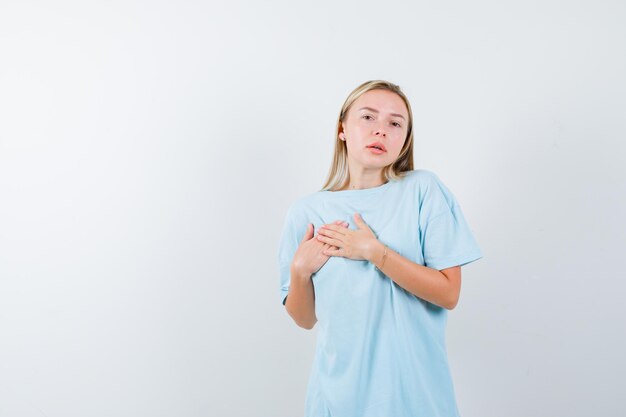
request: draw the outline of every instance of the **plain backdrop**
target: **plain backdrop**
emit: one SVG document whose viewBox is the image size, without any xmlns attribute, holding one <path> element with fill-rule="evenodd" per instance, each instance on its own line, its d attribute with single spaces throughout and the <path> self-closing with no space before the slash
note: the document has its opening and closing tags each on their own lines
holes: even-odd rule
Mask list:
<svg viewBox="0 0 626 417">
<path fill-rule="evenodd" d="M 415 166 L 434 171 L 455 194 L 485 256 L 464 268 L 460 303 L 449 314 L 447 337 L 450 364 L 460 411 L 463 417 L 621 417 L 626 360 L 623 254 L 626 247 L 626 170 L 626 4 L 622 1 L 479 1 L 414 2 L 330 1 L 3 1 L 0 13 L 0 417 L 165 416 L 301 416 L 317 331 L 297 328 L 280 303 L 277 246 L 286 208 L 297 198 L 321 189 L 331 163 L 337 114 L 349 92 L 364 81 L 383 78 L 400 85 L 411 100 L 415 121 Z"/>
</svg>

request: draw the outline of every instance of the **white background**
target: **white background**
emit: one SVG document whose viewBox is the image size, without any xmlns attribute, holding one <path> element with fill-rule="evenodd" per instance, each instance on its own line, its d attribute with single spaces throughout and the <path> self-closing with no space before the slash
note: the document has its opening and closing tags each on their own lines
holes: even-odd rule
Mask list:
<svg viewBox="0 0 626 417">
<path fill-rule="evenodd" d="M 623 412 L 624 328 L 625 171 L 626 151 L 626 4 L 622 1 L 490 1 L 406 2 L 336 1 L 297 2 L 103 1 L 2 1 L 0 8 L 0 417 L 139 416 L 301 416 L 316 334 L 296 327 L 279 301 L 277 245 L 287 206 L 297 198 L 320 189 L 330 166 L 337 114 L 349 91 L 369 79 L 387 79 L 400 85 L 411 100 L 415 119 L 415 167 L 435 171 L 456 196 L 485 256 L 464 269 L 460 303 L 449 315 L 447 336 L 450 364 L 462 417 L 617 416 Z"/>
</svg>

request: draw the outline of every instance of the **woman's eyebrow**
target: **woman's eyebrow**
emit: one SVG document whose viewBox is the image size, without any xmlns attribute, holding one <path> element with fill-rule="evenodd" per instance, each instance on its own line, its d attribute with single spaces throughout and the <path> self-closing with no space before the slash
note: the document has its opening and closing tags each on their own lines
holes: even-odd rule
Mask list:
<svg viewBox="0 0 626 417">
<path fill-rule="evenodd" d="M 363 107 L 358 110 L 368 110 L 377 113 L 379 113 L 379 111 L 370 107 Z M 406 120 L 405 117 L 400 114 L 394 113 L 392 113 L 389 115 L 399 117 Z"/>
</svg>

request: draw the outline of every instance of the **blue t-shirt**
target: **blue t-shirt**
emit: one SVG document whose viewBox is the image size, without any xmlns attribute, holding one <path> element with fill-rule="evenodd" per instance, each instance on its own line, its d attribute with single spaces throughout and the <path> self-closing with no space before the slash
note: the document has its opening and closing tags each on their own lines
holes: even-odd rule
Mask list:
<svg viewBox="0 0 626 417">
<path fill-rule="evenodd" d="M 305 403 L 305 417 L 457 417 L 458 413 L 445 345 L 445 330 L 448 310 L 417 297 L 400 287 L 368 261 L 332 256 L 312 277 L 315 295 L 315 311 L 318 329 L 315 359 L 311 370 Z M 280 300 L 284 303 L 289 290 L 291 261 L 309 223 L 313 223 L 315 236 L 321 225 L 341 220 L 347 221 L 350 229 L 357 229 L 352 215 L 357 211 L 381 242 L 411 261 L 438 270 L 470 263 L 483 257 L 454 196 L 433 172 L 424 169 L 412 170 L 401 180 L 362 190 L 320 191 L 302 197 L 289 207 L 280 240 L 278 255 L 280 275 Z"/>
</svg>

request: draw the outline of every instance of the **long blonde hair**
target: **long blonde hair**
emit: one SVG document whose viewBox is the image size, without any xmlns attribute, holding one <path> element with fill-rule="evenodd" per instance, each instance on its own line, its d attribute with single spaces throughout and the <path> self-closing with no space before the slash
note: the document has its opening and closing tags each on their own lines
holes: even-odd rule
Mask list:
<svg viewBox="0 0 626 417">
<path fill-rule="evenodd" d="M 342 131 L 342 124 L 347 116 L 349 110 L 354 102 L 363 94 L 369 91 L 378 89 L 391 91 L 399 96 L 405 103 L 408 113 L 408 125 L 407 136 L 400 154 L 395 162 L 383 168 L 383 175 L 386 180 L 398 180 L 405 176 L 407 172 L 414 170 L 413 159 L 413 122 L 411 106 L 408 99 L 397 84 L 382 80 L 372 80 L 364 83 L 359 86 L 350 93 L 343 105 L 339 114 L 336 131 L 335 148 L 333 160 L 329 173 L 322 190 L 336 191 L 342 189 L 349 183 L 348 157 L 346 142 L 340 139 L 339 135 Z"/>
</svg>

